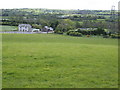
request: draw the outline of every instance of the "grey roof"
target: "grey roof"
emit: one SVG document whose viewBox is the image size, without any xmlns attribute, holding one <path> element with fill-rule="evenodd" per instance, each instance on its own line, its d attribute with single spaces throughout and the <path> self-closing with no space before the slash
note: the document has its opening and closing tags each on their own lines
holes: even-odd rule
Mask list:
<svg viewBox="0 0 120 90">
<path fill-rule="evenodd" d="M 29 24 L 19 24 L 19 28 L 20 26 L 25 27 L 26 26 L 31 27 L 31 25 Z"/>
<path fill-rule="evenodd" d="M 51 27 L 48 29 L 53 30 L 53 28 Z"/>
<path fill-rule="evenodd" d="M 44 26 L 44 28 L 52 30 L 54 29 L 52 27 Z"/>
</svg>

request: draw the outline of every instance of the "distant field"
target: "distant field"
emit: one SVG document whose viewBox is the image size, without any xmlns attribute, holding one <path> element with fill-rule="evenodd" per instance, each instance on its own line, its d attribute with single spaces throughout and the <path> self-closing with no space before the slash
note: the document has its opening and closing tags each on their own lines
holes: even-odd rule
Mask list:
<svg viewBox="0 0 120 90">
<path fill-rule="evenodd" d="M 117 88 L 118 82 L 118 48 L 117 43 L 118 43 L 116 39 L 106 39 L 99 37 L 89 37 L 91 38 L 83 37 L 75 37 L 59 35 L 51 34 L 4 34 L 2 35 L 3 43 L 3 47 L 2 45 L 3 53 L 3 78 L 2 76 L 3 82 L 3 88 Z"/>
<path fill-rule="evenodd" d="M 0 25 L 0 31 L 10 31 L 17 30 L 17 26 L 12 26 Z"/>
</svg>

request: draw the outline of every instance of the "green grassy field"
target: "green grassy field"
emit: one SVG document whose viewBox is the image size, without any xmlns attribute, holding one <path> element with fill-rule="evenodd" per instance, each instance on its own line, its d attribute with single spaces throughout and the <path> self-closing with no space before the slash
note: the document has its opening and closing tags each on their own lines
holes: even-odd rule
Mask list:
<svg viewBox="0 0 120 90">
<path fill-rule="evenodd" d="M 2 52 L 3 59 L 2 64 L 3 69 L 3 73 L 2 82 L 3 88 L 117 88 L 118 82 L 118 44 L 117 39 L 106 39 L 99 37 L 89 37 L 91 38 L 83 37 L 75 37 L 59 35 L 51 34 L 3 34 L 2 37 L 3 41 L 2 48 L 3 54 Z"/>
<path fill-rule="evenodd" d="M 17 30 L 17 26 L 12 26 L 0 25 L 0 31 L 10 31 Z"/>
</svg>

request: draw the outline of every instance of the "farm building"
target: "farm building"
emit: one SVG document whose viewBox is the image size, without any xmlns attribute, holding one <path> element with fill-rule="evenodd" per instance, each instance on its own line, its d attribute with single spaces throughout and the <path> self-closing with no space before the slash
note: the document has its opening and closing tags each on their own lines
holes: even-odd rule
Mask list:
<svg viewBox="0 0 120 90">
<path fill-rule="evenodd" d="M 53 32 L 53 28 L 52 27 L 44 26 L 44 28 L 40 31 L 45 32 Z"/>
<path fill-rule="evenodd" d="M 18 31 L 27 32 L 31 32 L 32 30 L 32 26 L 29 24 L 19 24 L 18 29 Z"/>
<path fill-rule="evenodd" d="M 41 29 L 37 29 L 33 28 L 32 31 L 33 32 L 39 32 L 40 30 Z"/>
<path fill-rule="evenodd" d="M 18 31 L 27 32 L 39 32 L 41 30 L 39 29 L 31 28 L 33 27 L 29 24 L 19 24 L 18 29 Z M 43 30 L 42 28 L 41 31 L 42 32 L 54 32 L 52 27 L 44 26 Z"/>
<path fill-rule="evenodd" d="M 18 28 L 20 29 L 17 31 L 28 32 L 39 32 L 41 30 L 39 29 L 31 28 L 33 27 L 29 24 L 19 24 Z"/>
</svg>

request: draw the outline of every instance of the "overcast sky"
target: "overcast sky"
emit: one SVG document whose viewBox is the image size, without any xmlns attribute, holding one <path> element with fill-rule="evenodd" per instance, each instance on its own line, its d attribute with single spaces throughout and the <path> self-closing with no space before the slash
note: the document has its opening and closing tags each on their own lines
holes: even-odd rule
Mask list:
<svg viewBox="0 0 120 90">
<path fill-rule="evenodd" d="M 88 9 L 92 10 L 90 9 L 95 10 L 110 10 L 112 5 L 115 5 L 115 9 L 118 9 L 118 1 L 120 1 L 120 0 L 1 0 L 0 3 L 0 8 L 2 9 L 7 8 L 11 8 L 9 9 L 14 8 L 41 8 L 56 9 Z"/>
</svg>

